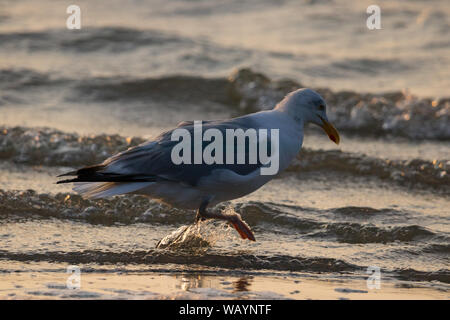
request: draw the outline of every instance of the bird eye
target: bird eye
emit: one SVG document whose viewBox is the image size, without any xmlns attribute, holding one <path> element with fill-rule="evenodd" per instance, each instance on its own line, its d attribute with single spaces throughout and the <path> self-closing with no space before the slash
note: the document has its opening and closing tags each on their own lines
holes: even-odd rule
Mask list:
<svg viewBox="0 0 450 320">
<path fill-rule="evenodd" d="M 325 110 L 325 106 L 323 105 L 319 105 L 318 110 L 323 111 Z"/>
</svg>

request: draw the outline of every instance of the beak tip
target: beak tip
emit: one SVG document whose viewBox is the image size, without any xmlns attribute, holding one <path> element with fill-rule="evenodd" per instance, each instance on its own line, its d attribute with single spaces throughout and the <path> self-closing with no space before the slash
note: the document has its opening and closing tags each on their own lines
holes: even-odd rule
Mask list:
<svg viewBox="0 0 450 320">
<path fill-rule="evenodd" d="M 339 145 L 340 139 L 337 137 L 333 135 L 329 135 L 330 140 L 332 140 L 335 144 Z"/>
<path fill-rule="evenodd" d="M 338 145 L 339 145 L 340 139 L 339 133 L 338 132 L 333 125 L 328 122 L 328 121 L 321 118 L 321 119 L 323 123 L 321 126 L 323 129 L 327 134 L 330 140 L 331 140 L 337 144 Z"/>
</svg>

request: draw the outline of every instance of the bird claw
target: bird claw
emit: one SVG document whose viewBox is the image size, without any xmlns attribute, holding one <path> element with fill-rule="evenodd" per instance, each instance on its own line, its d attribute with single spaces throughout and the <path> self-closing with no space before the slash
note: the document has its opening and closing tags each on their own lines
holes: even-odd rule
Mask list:
<svg viewBox="0 0 450 320">
<path fill-rule="evenodd" d="M 242 239 L 247 239 L 252 241 L 256 241 L 253 233 L 250 228 L 245 221 L 243 221 L 240 215 L 236 213 L 232 214 L 214 213 L 203 210 L 198 210 L 195 219 L 195 223 L 198 223 L 207 219 L 219 219 L 228 221 L 238 232 Z"/>
<path fill-rule="evenodd" d="M 240 216 L 237 215 L 230 219 L 230 222 L 240 235 L 242 239 L 247 239 L 252 241 L 256 241 L 253 233 L 249 227 L 246 222 L 241 219 Z"/>
</svg>

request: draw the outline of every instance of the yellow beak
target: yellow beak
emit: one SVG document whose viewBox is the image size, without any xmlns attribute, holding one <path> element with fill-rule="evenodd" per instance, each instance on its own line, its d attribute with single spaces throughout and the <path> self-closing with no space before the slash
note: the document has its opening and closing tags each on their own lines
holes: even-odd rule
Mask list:
<svg viewBox="0 0 450 320">
<path fill-rule="evenodd" d="M 323 128 L 323 129 L 327 134 L 330 139 L 331 140 L 337 144 L 339 144 L 340 140 L 340 138 L 339 134 L 333 125 L 324 119 L 322 117 L 321 119 L 323 123 L 321 127 Z"/>
</svg>

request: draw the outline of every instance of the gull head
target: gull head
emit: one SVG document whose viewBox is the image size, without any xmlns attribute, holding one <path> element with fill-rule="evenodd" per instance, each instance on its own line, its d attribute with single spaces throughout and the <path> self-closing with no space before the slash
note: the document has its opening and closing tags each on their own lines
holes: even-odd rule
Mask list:
<svg viewBox="0 0 450 320">
<path fill-rule="evenodd" d="M 328 120 L 326 112 L 326 103 L 320 95 L 312 89 L 305 88 L 303 89 L 299 89 L 288 94 L 276 107 L 277 110 L 284 112 L 291 116 L 294 120 L 303 126 L 307 123 L 312 123 L 322 127 L 330 139 L 337 144 L 339 144 L 340 138 L 339 134 L 333 125 Z"/>
</svg>

